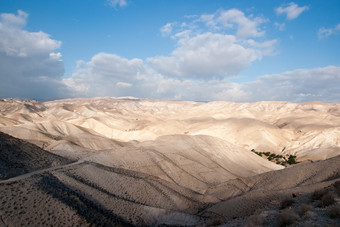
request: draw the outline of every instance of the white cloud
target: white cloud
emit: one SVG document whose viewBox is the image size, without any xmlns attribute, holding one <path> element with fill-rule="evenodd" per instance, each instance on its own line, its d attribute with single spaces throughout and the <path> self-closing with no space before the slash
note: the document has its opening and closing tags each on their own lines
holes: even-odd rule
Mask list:
<svg viewBox="0 0 340 227">
<path fill-rule="evenodd" d="M 29 15 L 25 12 L 21 10 L 18 10 L 18 15 L 16 15 L 8 13 L 2 13 L 0 16 L 2 23 L 3 24 L 7 26 L 11 26 L 24 27 L 26 24 L 26 20 L 28 16 Z"/>
<path fill-rule="evenodd" d="M 340 23 L 333 28 L 331 28 L 327 29 L 323 27 L 318 30 L 318 38 L 321 39 L 325 38 L 331 35 L 337 34 L 340 29 Z"/>
<path fill-rule="evenodd" d="M 162 35 L 165 36 L 167 36 L 171 34 L 173 29 L 174 23 L 167 23 L 167 24 L 163 26 L 160 30 Z"/>
<path fill-rule="evenodd" d="M 314 100 L 330 102 L 337 102 L 340 97 L 340 67 L 334 66 L 329 66 L 321 68 L 305 69 L 300 69 L 279 74 L 267 75 L 259 77 L 258 79 L 252 82 L 243 83 L 243 90 L 249 93 L 248 97 L 249 101 L 270 100 L 277 100 L 299 102 L 312 101 Z"/>
<path fill-rule="evenodd" d="M 274 45 L 275 41 L 261 43 L 257 43 L 254 41 L 239 43 L 235 36 L 206 32 L 208 33 L 199 34 L 193 37 L 183 36 L 185 37 L 178 40 L 178 47 L 172 52 L 170 56 L 160 56 L 147 59 L 147 62 L 157 71 L 162 74 L 170 77 L 195 78 L 209 79 L 215 77 L 221 77 L 235 75 L 248 66 L 254 61 L 262 58 L 263 56 L 271 53 Z"/>
<path fill-rule="evenodd" d="M 176 48 L 167 56 L 160 56 L 150 57 L 144 62 L 140 59 L 126 59 L 116 55 L 104 53 L 97 54 L 87 63 L 79 62 L 75 73 L 69 78 L 63 80 L 67 85 L 76 91 L 75 96 L 123 96 L 130 95 L 142 97 L 171 98 L 170 99 L 212 100 L 216 98 L 215 88 L 225 92 L 220 86 L 225 83 L 227 87 L 233 87 L 235 92 L 235 86 L 230 84 L 226 77 L 237 74 L 256 60 L 260 60 L 263 56 L 272 55 L 275 51 L 276 40 L 263 40 L 264 31 L 259 26 L 267 20 L 260 17 L 247 16 L 242 12 L 236 9 L 226 11 L 220 10 L 210 15 L 208 14 L 185 18 L 185 22 L 175 22 L 164 25 L 161 29 L 162 35 L 168 35 L 177 41 Z M 261 41 L 256 40 L 261 36 Z M 241 89 L 238 94 L 242 93 Z"/>
<path fill-rule="evenodd" d="M 122 7 L 127 6 L 127 1 L 125 0 L 107 0 L 108 4 L 113 7 L 116 8 L 118 6 Z"/>
<path fill-rule="evenodd" d="M 340 28 L 340 22 L 335 28 L 335 30 L 338 30 L 339 32 Z"/>
<path fill-rule="evenodd" d="M 220 10 L 212 14 L 205 14 L 201 15 L 199 20 L 195 20 L 203 22 L 206 26 L 210 28 L 214 31 L 220 31 L 224 30 L 229 31 L 235 30 L 237 38 L 259 37 L 263 36 L 265 32 L 260 29 L 261 24 L 267 21 L 267 20 L 261 17 L 246 17 L 244 13 L 237 9 L 231 9 L 229 10 Z"/>
<path fill-rule="evenodd" d="M 19 10 L 18 15 L 10 14 L 1 14 L 0 35 L 0 52 L 2 52 L 9 56 L 18 57 L 27 57 L 41 55 L 46 53 L 50 53 L 57 49 L 61 46 L 61 42 L 51 39 L 49 35 L 41 31 L 37 32 L 29 32 L 22 29 L 22 28 L 26 23 L 26 19 L 28 15 L 24 12 Z"/>
<path fill-rule="evenodd" d="M 217 19 L 217 21 L 223 25 L 225 27 L 232 27 L 236 25 L 237 27 L 237 36 L 242 38 L 251 37 L 255 37 L 264 36 L 264 31 L 259 30 L 259 25 L 264 22 L 267 21 L 259 17 L 251 19 L 245 16 L 243 12 L 237 9 L 231 9 L 226 11 L 222 11 Z"/>
<path fill-rule="evenodd" d="M 262 76 L 251 82 L 235 83 L 225 79 L 223 80 L 211 80 L 207 82 L 197 81 L 191 83 L 181 94 L 183 99 L 188 100 L 220 100 L 242 102 L 250 102 L 267 100 L 301 102 L 314 101 L 335 102 L 339 102 L 340 98 L 340 67 L 334 66 L 328 66 L 322 68 L 304 69 L 300 69 L 282 73 Z"/>
<path fill-rule="evenodd" d="M 281 31 L 285 30 L 286 23 L 285 25 L 285 23 L 281 23 L 275 22 L 274 25 Z"/>
<path fill-rule="evenodd" d="M 95 96 L 121 96 L 121 92 L 132 92 L 126 88 L 132 88 L 134 81 L 138 80 L 141 75 L 145 74 L 146 69 L 141 59 L 133 59 L 129 60 L 113 54 L 100 53 L 92 57 L 91 61 L 86 63 L 82 61 L 77 62 L 77 71 L 69 78 L 63 80 L 65 84 L 69 86 L 70 89 L 74 91 L 74 96 L 84 96 L 88 97 Z"/>
<path fill-rule="evenodd" d="M 64 65 L 60 58 L 62 54 L 55 52 L 60 46 L 62 42 L 51 39 L 49 35 L 43 32 L 30 32 L 23 29 L 26 24 L 28 14 L 18 9 L 18 14 L 0 14 L 0 72 L 0 77 L 1 81 L 0 86 L 0 97 L 9 97 L 18 96 L 30 98 L 57 98 L 67 96 L 65 88 L 60 79 L 64 73 Z"/>
<path fill-rule="evenodd" d="M 227 78 L 221 79 L 208 78 L 208 80 L 200 78 L 193 80 L 181 78 L 174 78 L 165 76 L 147 66 L 140 59 L 125 59 L 115 55 L 100 53 L 92 58 L 90 62 L 84 63 L 80 63 L 78 68 L 71 78 L 63 80 L 71 89 L 75 91 L 74 96 L 78 97 L 83 96 L 91 97 L 96 96 L 132 96 L 146 98 L 171 99 L 205 101 L 219 100 L 241 102 L 250 102 L 268 100 L 300 102 L 306 102 L 315 100 L 329 102 L 338 102 L 340 99 L 340 67 L 336 66 L 329 66 L 321 68 L 305 69 L 300 69 L 282 73 L 262 76 L 250 82 L 236 83 Z"/>
<path fill-rule="evenodd" d="M 287 20 L 291 20 L 296 19 L 299 15 L 305 11 L 306 11 L 310 8 L 307 6 L 299 7 L 298 5 L 293 2 L 292 2 L 288 4 L 289 5 L 285 7 L 281 6 L 275 9 L 275 11 L 278 15 L 282 14 L 286 14 L 286 18 Z"/>
<path fill-rule="evenodd" d="M 116 85 L 117 87 L 126 88 L 133 86 L 132 85 L 132 84 L 124 82 L 117 82 Z"/>
<path fill-rule="evenodd" d="M 262 59 L 263 56 L 274 54 L 274 46 L 277 40 L 271 40 L 265 41 L 263 37 L 265 31 L 260 28 L 261 24 L 268 21 L 261 17 L 247 16 L 241 11 L 237 9 L 231 9 L 229 10 L 219 10 L 212 14 L 205 14 L 198 16 L 190 17 L 186 17 L 185 22 L 177 22 L 169 23 L 161 28 L 163 35 L 171 35 L 172 38 L 177 41 L 176 48 L 167 56 L 157 56 L 148 58 L 147 61 L 151 68 L 166 77 L 189 78 L 203 79 L 222 78 L 226 76 L 235 75 L 250 65 L 253 61 Z M 257 40 L 261 36 L 261 43 Z"/>
</svg>

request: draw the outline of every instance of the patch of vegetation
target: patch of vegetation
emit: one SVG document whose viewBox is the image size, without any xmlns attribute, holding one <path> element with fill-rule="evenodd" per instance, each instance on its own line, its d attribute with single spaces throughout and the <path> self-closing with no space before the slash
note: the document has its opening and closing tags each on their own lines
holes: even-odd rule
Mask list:
<svg viewBox="0 0 340 227">
<path fill-rule="evenodd" d="M 252 215 L 254 216 L 250 216 L 247 220 L 247 225 L 245 226 L 249 227 L 258 226 L 263 226 L 263 224 L 265 220 L 265 216 L 263 215 Z"/>
<path fill-rule="evenodd" d="M 300 216 L 301 216 L 305 215 L 308 211 L 312 211 L 313 210 L 313 206 L 309 204 L 302 204 L 300 207 L 299 212 Z"/>
<path fill-rule="evenodd" d="M 260 156 L 261 157 L 265 158 L 268 160 L 280 165 L 286 166 L 289 165 L 297 164 L 296 157 L 295 155 L 290 155 L 286 154 L 285 156 L 283 155 L 278 155 L 274 153 L 268 152 L 258 152 L 254 149 L 251 150 L 251 151 L 256 154 Z"/>
<path fill-rule="evenodd" d="M 334 197 L 334 193 L 332 192 L 328 192 L 328 193 L 322 196 L 319 202 L 318 206 L 321 207 L 326 207 L 335 203 L 336 202 Z"/>
<path fill-rule="evenodd" d="M 287 209 L 285 210 L 283 210 L 281 214 L 278 217 L 278 226 L 286 226 L 291 225 L 298 221 L 299 218 L 300 217 L 291 210 Z"/>
<path fill-rule="evenodd" d="M 333 185 L 335 189 L 335 193 L 339 196 L 340 196 L 340 181 L 336 181 Z"/>
<path fill-rule="evenodd" d="M 283 200 L 280 204 L 280 209 L 284 209 L 290 207 L 294 204 L 294 200 L 291 198 L 287 198 Z"/>
<path fill-rule="evenodd" d="M 297 163 L 296 160 L 296 156 L 290 155 L 287 162 L 289 165 L 296 164 Z"/>
<path fill-rule="evenodd" d="M 330 217 L 334 219 L 336 218 L 340 218 L 340 205 L 338 204 L 337 206 L 333 206 L 328 209 Z"/>
<path fill-rule="evenodd" d="M 314 201 L 319 200 L 328 192 L 324 189 L 321 189 L 314 191 L 311 196 L 311 199 Z"/>
</svg>

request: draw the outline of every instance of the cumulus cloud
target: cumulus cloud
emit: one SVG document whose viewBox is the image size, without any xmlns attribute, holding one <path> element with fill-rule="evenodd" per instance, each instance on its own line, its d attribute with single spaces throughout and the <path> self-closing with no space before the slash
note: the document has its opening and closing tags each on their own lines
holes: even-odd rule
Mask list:
<svg viewBox="0 0 340 227">
<path fill-rule="evenodd" d="M 22 27 L 26 25 L 26 20 L 28 16 L 29 15 L 25 12 L 21 10 L 19 10 L 17 11 L 18 15 L 7 13 L 2 13 L 0 16 L 2 24 L 8 26 L 13 26 Z"/>
<path fill-rule="evenodd" d="M 286 100 L 296 102 L 319 100 L 319 101 L 334 102 L 338 101 L 340 96 L 340 67 L 334 66 L 329 66 L 321 68 L 305 69 L 300 69 L 279 74 L 267 75 L 259 77 L 258 79 L 252 82 L 245 83 L 243 89 L 250 92 L 254 100 L 252 101 L 261 100 Z"/>
<path fill-rule="evenodd" d="M 264 18 L 251 16 L 247 17 L 243 12 L 237 9 L 232 9 L 228 10 L 219 10 L 212 14 L 205 14 L 193 17 L 187 17 L 185 22 L 169 23 L 162 27 L 163 34 L 169 35 L 173 33 L 171 37 L 177 41 L 177 47 L 167 56 L 161 56 L 151 57 L 147 59 L 147 63 L 156 71 L 166 77 L 191 78 L 205 79 L 222 78 L 226 76 L 235 75 L 250 65 L 253 61 L 262 59 L 263 56 L 273 54 L 276 40 L 271 40 L 258 42 L 255 39 L 264 35 L 265 31 L 261 30 L 260 25 L 267 21 Z"/>
<path fill-rule="evenodd" d="M 132 84 L 124 82 L 117 82 L 116 85 L 117 87 L 128 88 L 126 87 L 131 87 L 132 85 Z"/>
<path fill-rule="evenodd" d="M 245 91 L 241 90 L 242 86 L 230 82 L 228 77 L 236 75 L 256 60 L 260 60 L 265 56 L 275 53 L 276 40 L 264 40 L 265 31 L 260 28 L 261 24 L 267 22 L 263 17 L 246 16 L 242 11 L 235 9 L 229 10 L 220 10 L 212 14 L 199 15 L 185 18 L 186 21 L 178 21 L 165 24 L 161 29 L 162 35 L 171 36 L 176 42 L 176 48 L 167 56 L 157 56 L 148 58 L 145 62 L 140 59 L 126 59 L 113 54 L 101 53 L 96 55 L 88 62 L 79 62 L 77 71 L 69 78 L 63 80 L 71 89 L 75 90 L 75 96 L 122 96 L 131 95 L 141 97 L 147 97 L 173 99 L 206 100 L 216 100 L 223 94 L 233 95 L 233 99 L 246 95 Z M 261 36 L 261 41 L 257 40 Z M 227 99 L 232 99 L 229 95 Z"/>
<path fill-rule="evenodd" d="M 199 34 L 193 37 L 187 37 L 181 38 L 178 42 L 178 47 L 172 52 L 170 56 L 160 56 L 147 59 L 147 62 L 157 71 L 164 75 L 172 77 L 195 78 L 209 79 L 215 77 L 223 77 L 237 74 L 243 69 L 247 67 L 254 61 L 261 58 L 265 53 L 265 50 L 269 50 L 275 42 L 270 42 L 271 45 L 267 46 L 262 46 L 254 41 L 249 43 L 254 44 L 252 45 L 240 44 L 234 36 L 207 32 L 208 33 Z"/>
<path fill-rule="evenodd" d="M 79 61 L 77 64 L 77 69 L 75 73 L 73 73 L 72 77 L 64 79 L 64 83 L 68 85 L 74 92 L 74 96 L 84 96 L 88 97 L 95 96 L 120 96 L 124 93 L 132 92 L 128 88 L 132 87 L 132 82 L 137 80 L 147 71 L 141 59 L 133 59 L 129 60 L 113 54 L 99 53 L 92 57 L 91 61 L 87 62 Z"/>
<path fill-rule="evenodd" d="M 285 30 L 285 28 L 286 24 L 284 23 L 280 23 L 276 22 L 274 23 L 275 27 L 276 27 L 281 31 Z"/>
<path fill-rule="evenodd" d="M 322 27 L 318 30 L 318 38 L 321 39 L 325 38 L 331 35 L 337 34 L 340 30 L 340 22 L 339 24 L 332 28 L 327 28 L 329 29 Z"/>
<path fill-rule="evenodd" d="M 55 52 L 60 46 L 62 42 L 51 39 L 49 35 L 41 31 L 37 32 L 31 32 L 24 30 L 28 16 L 24 11 L 18 10 L 17 15 L 5 13 L 0 14 L 0 70 L 1 72 L 0 77 L 1 81 L 0 86 L 0 97 L 11 97 L 44 98 L 54 98 L 63 97 L 67 89 L 60 80 L 64 73 L 64 66 L 59 52 Z"/>
<path fill-rule="evenodd" d="M 205 101 L 219 100 L 248 102 L 266 100 L 277 100 L 299 102 L 316 100 L 330 102 L 338 102 L 340 98 L 340 67 L 332 66 L 310 69 L 302 69 L 270 75 L 261 76 L 251 82 L 235 83 L 230 76 L 238 74 L 253 62 L 265 56 L 275 54 L 275 46 L 276 40 L 265 40 L 264 30 L 259 27 L 266 19 L 247 16 L 238 10 L 226 11 L 221 10 L 213 14 L 208 14 L 187 18 L 186 22 L 176 23 L 163 27 L 165 33 L 173 38 L 177 42 L 174 50 L 167 56 L 150 57 L 145 61 L 137 58 L 129 59 L 113 54 L 101 53 L 95 54 L 89 62 L 78 61 L 75 72 L 68 78 L 61 79 L 64 69 L 61 54 L 57 50 L 62 42 L 51 39 L 49 35 L 43 32 L 29 32 L 24 29 L 29 14 L 19 10 L 17 14 L 1 14 L 0 29 L 0 80 L 0 97 L 17 96 L 40 98 L 112 96 L 133 96 L 145 98 L 171 99 Z M 249 28 L 248 32 L 243 32 L 245 27 Z M 340 29 L 338 24 L 333 30 Z"/>
<path fill-rule="evenodd" d="M 310 8 L 308 6 L 304 6 L 300 7 L 296 4 L 293 1 L 286 6 L 287 7 L 281 6 L 275 9 L 275 11 L 278 15 L 283 14 L 285 14 L 287 20 L 291 20 L 296 19 L 299 15 L 305 11 L 306 11 Z"/>
<path fill-rule="evenodd" d="M 102 53 L 95 56 L 87 63 L 82 62 L 77 70 L 72 77 L 64 80 L 71 89 L 75 91 L 74 96 L 133 96 L 147 98 L 205 101 L 219 100 L 241 102 L 250 102 L 268 100 L 300 102 L 314 101 L 337 102 L 340 100 L 340 67 L 336 66 L 329 66 L 321 68 L 306 69 L 302 69 L 276 74 L 261 76 L 254 80 L 249 82 L 237 83 L 228 78 L 203 80 L 198 78 L 194 80 L 179 78 L 166 77 L 146 65 L 139 59 L 126 59 L 113 55 Z M 122 72 L 126 73 L 124 77 Z"/>
<path fill-rule="evenodd" d="M 118 6 L 122 7 L 127 6 L 127 1 L 125 0 L 107 0 L 108 4 L 113 7 L 116 8 Z"/>
<path fill-rule="evenodd" d="M 173 28 L 174 24 L 175 23 L 167 23 L 167 24 L 163 26 L 160 30 L 162 35 L 165 36 L 167 36 L 172 33 Z"/>
<path fill-rule="evenodd" d="M 229 31 L 236 30 L 236 36 L 240 38 L 254 37 L 258 37 L 263 36 L 265 32 L 259 28 L 261 24 L 267 21 L 267 20 L 261 17 L 248 17 L 241 11 L 237 9 L 231 9 L 229 10 L 220 10 L 212 14 L 205 14 L 201 15 L 199 20 L 195 21 L 200 21 L 204 23 L 209 27 L 216 31 L 226 30 Z"/>
</svg>

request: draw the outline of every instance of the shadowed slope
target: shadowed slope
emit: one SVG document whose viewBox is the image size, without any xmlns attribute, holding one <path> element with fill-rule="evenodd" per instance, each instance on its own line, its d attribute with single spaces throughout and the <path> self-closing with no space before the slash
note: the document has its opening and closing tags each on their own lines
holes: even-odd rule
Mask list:
<svg viewBox="0 0 340 227">
<path fill-rule="evenodd" d="M 240 149 L 222 140 L 206 136 L 191 136 L 175 135 L 158 138 L 154 144 L 150 141 L 128 145 L 125 150 L 118 151 L 114 150 L 101 151 L 84 158 L 86 162 L 80 162 L 76 165 L 67 165 L 62 168 L 52 170 L 9 183 L 0 183 L 0 215 L 3 222 L 9 226 L 29 225 L 42 226 L 59 224 L 64 226 L 105 225 L 125 226 L 130 224 L 139 226 L 152 225 L 205 225 L 219 217 L 222 223 L 231 221 L 235 218 L 243 218 L 269 205 L 274 201 L 278 203 L 288 195 L 311 192 L 316 189 L 326 187 L 340 178 L 340 156 L 323 161 L 301 165 L 270 172 L 264 172 L 278 166 L 262 159 L 248 151 Z M 255 175 L 252 168 L 266 173 Z M 11 139 L 8 144 L 17 143 L 17 139 Z M 156 168 L 162 168 L 163 174 L 156 172 Z M 175 178 L 181 173 L 184 180 Z M 25 143 L 27 147 L 31 146 L 39 150 L 36 146 Z M 157 161 L 162 161 L 161 165 L 157 167 Z M 246 161 L 244 155 L 248 157 Z"/>
<path fill-rule="evenodd" d="M 13 137 L 1 132 L 0 133 L 0 179 L 5 179 L 40 169 L 61 165 L 71 162 L 69 159 L 62 157 L 56 155 L 42 149 L 32 144 Z"/>
</svg>

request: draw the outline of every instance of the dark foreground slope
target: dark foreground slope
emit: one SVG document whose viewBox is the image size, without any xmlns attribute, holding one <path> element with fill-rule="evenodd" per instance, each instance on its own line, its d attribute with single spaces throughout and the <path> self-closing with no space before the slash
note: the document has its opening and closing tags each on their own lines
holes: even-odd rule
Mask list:
<svg viewBox="0 0 340 227">
<path fill-rule="evenodd" d="M 286 215 L 291 215 L 297 225 L 300 221 L 302 226 L 310 226 L 314 223 L 324 226 L 329 225 L 336 226 L 339 222 L 336 211 L 339 207 L 339 198 L 335 183 L 340 180 L 340 155 L 331 159 L 297 166 L 277 171 L 268 172 L 250 177 L 239 177 L 218 185 L 211 185 L 207 191 L 198 192 L 172 181 L 168 181 L 159 177 L 124 167 L 103 165 L 90 160 L 86 161 L 79 161 L 71 165 L 63 165 L 59 168 L 51 169 L 42 173 L 38 172 L 16 180 L 8 181 L 0 180 L 0 225 L 11 226 L 122 226 L 135 225 L 139 226 L 160 225 L 183 225 L 192 226 L 212 224 L 221 224 L 237 226 L 253 225 L 275 226 L 279 225 L 278 220 Z M 8 138 L 6 147 L 18 149 L 16 145 L 22 144 L 32 149 L 32 155 L 37 154 L 29 160 L 38 167 L 49 166 L 57 160 L 62 164 L 62 160 L 50 158 L 55 156 L 43 157 L 39 150 L 34 150 L 36 147 L 19 140 Z M 334 202 L 327 205 L 320 204 L 321 197 L 332 192 Z M 322 196 L 313 200 L 313 191 L 323 189 Z M 281 204 L 288 199 L 292 199 L 294 204 L 285 206 L 281 210 Z M 10 162 L 16 167 L 14 163 L 25 163 L 23 158 L 16 160 L 14 155 Z M 306 212 L 299 214 L 304 204 Z M 49 160 L 49 165 L 44 164 L 44 160 Z M 24 171 L 33 171 L 34 167 Z M 335 210 L 335 217 L 331 212 Z"/>
<path fill-rule="evenodd" d="M 37 146 L 28 142 L 18 139 L 4 133 L 0 132 L 0 179 L 6 179 L 27 173 L 41 169 L 62 165 L 71 162 L 67 158 L 61 157 L 44 150 Z"/>
</svg>

